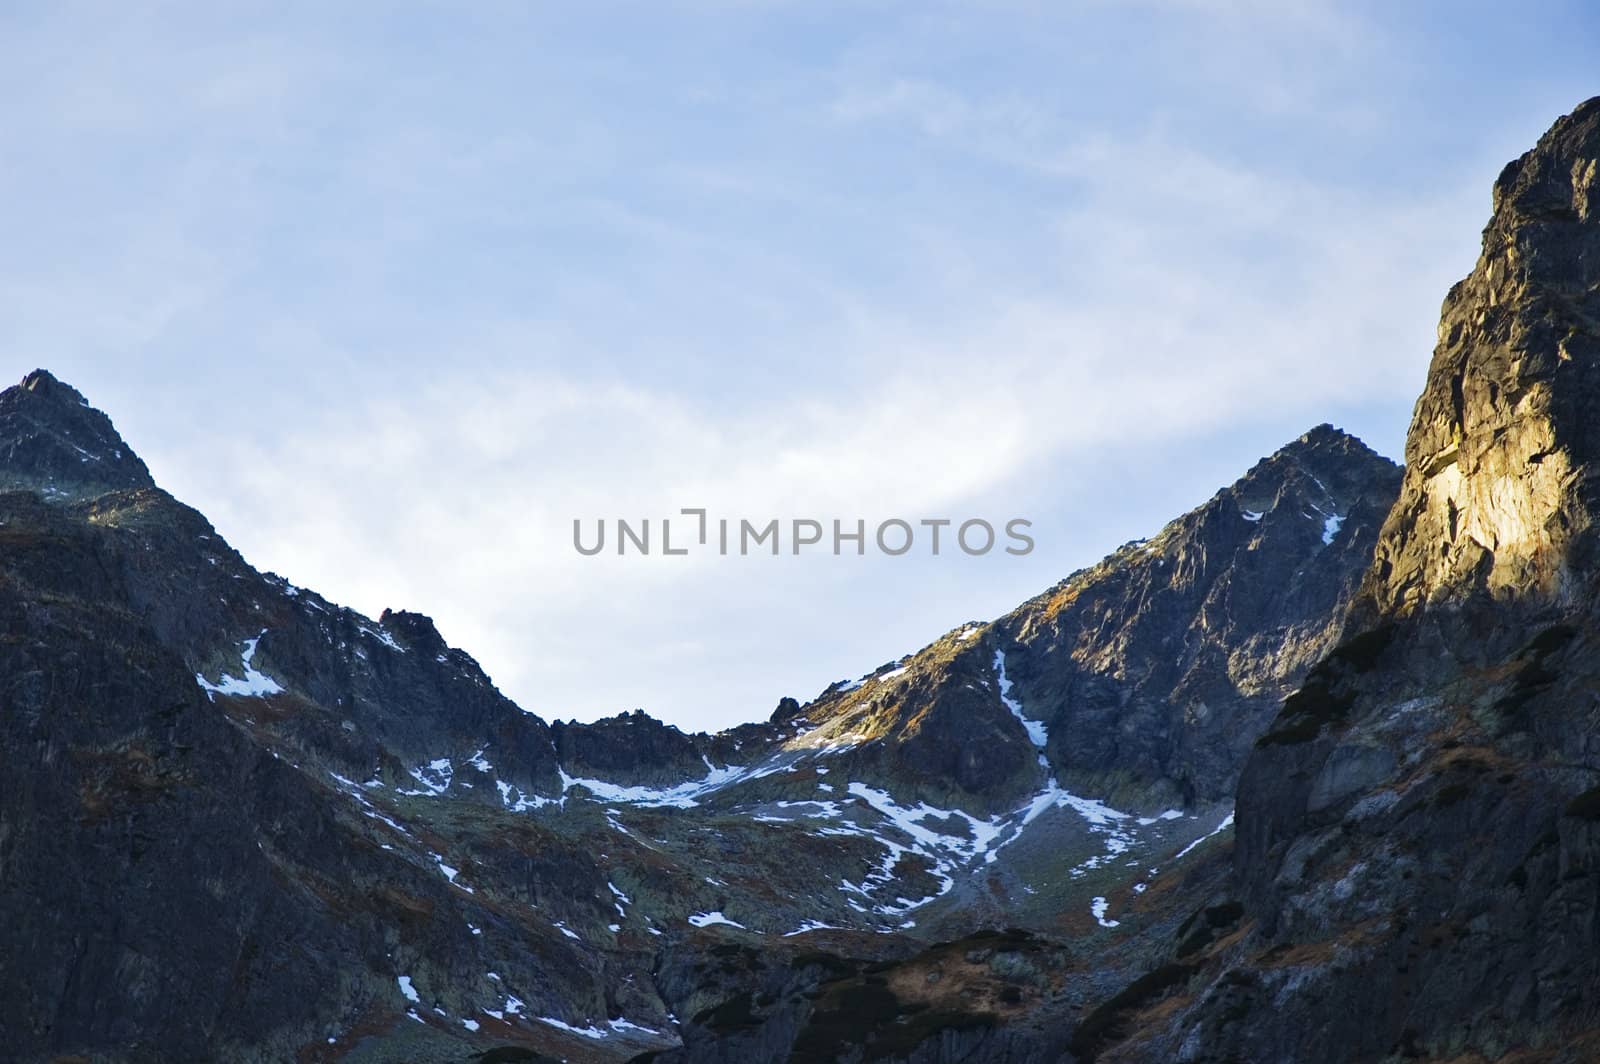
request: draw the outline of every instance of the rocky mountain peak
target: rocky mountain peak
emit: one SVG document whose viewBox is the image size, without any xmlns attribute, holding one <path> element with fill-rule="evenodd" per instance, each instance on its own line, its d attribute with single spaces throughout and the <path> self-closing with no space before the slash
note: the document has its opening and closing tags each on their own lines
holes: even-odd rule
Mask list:
<svg viewBox="0 0 1600 1064">
<path fill-rule="evenodd" d="M 1433 604 L 1512 601 L 1536 610 L 1582 602 L 1596 558 L 1595 514 L 1600 511 L 1600 488 L 1592 474 L 1600 454 L 1600 425 L 1592 416 L 1600 394 L 1600 219 L 1593 208 L 1600 162 L 1600 97 L 1559 120 L 1533 149 L 1506 167 L 1494 186 L 1494 213 L 1483 234 L 1482 251 L 1473 271 L 1444 300 L 1437 347 L 1407 436 L 1407 469 L 1399 501 L 1386 523 L 1357 614 L 1362 622 L 1417 613 Z"/>
<path fill-rule="evenodd" d="M 1391 467 L 1398 464 L 1380 455 L 1358 437 L 1329 423 L 1323 423 L 1314 427 L 1293 441 L 1286 444 L 1275 453 L 1275 457 L 1292 459 L 1318 467 L 1328 464 L 1335 466 L 1351 463 L 1371 463 L 1375 461 Z M 1330 472 L 1338 472 L 1338 468 L 1330 468 Z"/>
<path fill-rule="evenodd" d="M 49 499 L 85 499 L 112 491 L 154 487 L 154 482 L 142 460 L 127 446 L 106 415 L 90 406 L 84 395 L 41 368 L 28 374 L 18 384 L 0 392 L 0 490 L 36 490 Z"/>
<path fill-rule="evenodd" d="M 1600 348 L 1599 245 L 1590 205 L 1600 138 L 1600 100 L 1577 109 L 1501 176 L 1478 269 L 1451 292 L 1402 470 L 1327 424 L 1271 453 L 1201 505 L 990 622 L 963 623 L 916 652 L 716 736 L 689 735 L 640 713 L 550 725 L 506 699 L 422 614 L 388 610 L 376 621 L 250 566 L 199 514 L 149 485 L 144 467 L 78 393 L 40 370 L 0 395 L 0 490 L 1 562 L 0 925 L 8 1060 L 704 1062 L 873 1060 L 903 1064 L 1008 1061 L 1571 1061 L 1599 1059 L 1600 754 L 1594 742 L 1600 627 L 1593 610 Z"/>
<path fill-rule="evenodd" d="M 1008 802 L 1052 779 L 1135 806 L 1222 798 L 1230 793 L 1244 755 L 1283 697 L 1337 638 L 1339 617 L 1369 563 L 1376 532 L 1398 490 L 1399 468 L 1345 432 L 1323 424 L 1257 462 L 1243 477 L 1148 539 L 1128 544 L 988 626 L 966 626 L 911 657 L 829 691 L 801 711 L 819 730 L 813 742 L 839 734 L 883 738 L 877 770 L 903 780 L 906 788 L 942 780 L 946 793 L 924 793 L 929 802 Z"/>
<path fill-rule="evenodd" d="M 1164 902 L 1228 833 L 1233 779 L 1244 750 L 1333 635 L 1398 484 L 1397 470 L 1347 435 L 1323 426 L 1288 444 L 1196 510 L 992 623 L 970 622 L 805 704 L 783 698 L 767 722 L 693 736 L 637 711 L 589 723 L 546 722 L 511 703 L 424 613 L 387 609 L 376 621 L 251 566 L 198 514 L 151 484 L 110 423 L 74 390 L 41 371 L 0 395 L 0 477 L 28 492 L 0 493 L 7 538 L 35 546 L 0 556 L 0 610 L 25 637 L 0 646 L 4 675 L 64 679 L 24 683 L 0 729 L 0 752 L 29 782 L 0 790 L 0 819 L 27 826 L 5 848 L 27 877 L 0 905 L 36 958 L 26 971 L 0 966 L 0 998 L 69 984 L 81 960 L 75 940 L 53 933 L 63 910 L 98 941 L 117 941 L 103 917 L 158 929 L 157 995 L 95 995 L 192 1058 L 222 1034 L 270 1046 L 248 1059 L 332 1059 L 374 1032 L 388 1060 L 488 1059 L 675 1060 L 847 1059 L 839 1041 L 879 1045 L 879 1025 L 909 1046 L 940 1044 L 944 1027 L 971 1027 L 992 1059 L 1058 1059 L 1078 999 L 1060 940 L 1181 920 Z M 173 1009 L 230 980 L 262 986 L 276 953 L 238 975 L 227 968 L 257 935 L 312 958 L 288 995 L 255 1010 L 266 1036 L 191 1031 Z M 926 1029 L 856 1013 L 850 979 L 885 962 L 909 967 L 887 982 L 938 990 L 937 1008 L 907 996 L 904 1016 L 934 1015 Z M 56 1011 L 70 1044 L 40 1025 L 18 1059 L 117 1041 L 90 1028 L 102 1005 Z M 130 838 L 159 850 L 160 891 L 120 868 L 98 884 L 79 873 Z M 190 932 L 228 945 L 195 974 Z M 241 909 L 204 902 L 214 881 Z M 68 753 L 51 761 L 33 756 L 51 742 Z M 1045 1011 L 1041 1037 L 1022 1018 Z M 257 928 L 241 912 L 277 914 Z M 172 914 L 210 912 L 206 926 Z"/>
<path fill-rule="evenodd" d="M 1287 510 L 1299 505 L 1302 516 L 1308 508 L 1339 520 L 1356 498 L 1366 493 L 1374 479 L 1387 480 L 1396 467 L 1394 463 L 1373 451 L 1359 438 L 1324 422 L 1261 460 L 1235 483 L 1218 494 L 1234 498 L 1247 512 L 1264 514 L 1272 511 L 1280 500 L 1290 503 Z"/>
<path fill-rule="evenodd" d="M 1595 188 L 1596 169 L 1595 160 L 1600 148 L 1600 95 L 1584 102 L 1556 122 L 1535 147 L 1507 165 L 1496 180 L 1493 191 L 1494 209 L 1497 215 L 1508 210 L 1515 210 L 1531 218 L 1542 214 L 1559 215 L 1571 209 L 1581 221 L 1588 221 L 1591 209 L 1589 198 Z"/>
<path fill-rule="evenodd" d="M 18 385 L 22 388 L 43 395 L 49 395 L 58 388 L 69 398 L 84 404 L 83 396 L 75 389 L 62 383 L 48 371 L 41 368 L 37 369 L 26 375 Z"/>
<path fill-rule="evenodd" d="M 437 657 L 446 654 L 449 648 L 430 617 L 424 614 L 403 610 L 386 609 L 379 616 L 379 625 L 407 650 L 416 650 L 429 656 Z"/>
<path fill-rule="evenodd" d="M 1313 453 L 1331 450 L 1337 453 L 1346 453 L 1353 449 L 1363 453 L 1375 453 L 1359 438 L 1330 423 L 1325 422 L 1315 426 L 1299 437 L 1280 448 L 1277 454 Z"/>
</svg>

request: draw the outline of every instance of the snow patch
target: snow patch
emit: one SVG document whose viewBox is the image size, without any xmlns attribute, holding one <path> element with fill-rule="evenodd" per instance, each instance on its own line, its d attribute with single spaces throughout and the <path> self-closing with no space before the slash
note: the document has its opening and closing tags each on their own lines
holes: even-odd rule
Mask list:
<svg viewBox="0 0 1600 1064">
<path fill-rule="evenodd" d="M 468 893 L 476 893 L 472 888 L 456 881 L 460 870 L 447 864 L 440 854 L 429 854 L 435 861 L 440 871 L 451 885 Z"/>
<path fill-rule="evenodd" d="M 535 795 L 527 795 L 519 788 L 502 780 L 496 780 L 496 786 L 500 794 L 504 808 L 512 812 L 522 812 L 541 808 L 546 805 L 559 803 L 558 799 Z"/>
<path fill-rule="evenodd" d="M 539 1022 L 589 1039 L 603 1039 L 611 1032 L 592 1026 L 580 1028 L 551 1017 L 539 1017 Z"/>
<path fill-rule="evenodd" d="M 449 788 L 453 780 L 454 771 L 452 761 L 447 758 L 438 758 L 421 767 L 410 770 L 410 775 L 420 784 L 421 790 L 409 790 L 398 792 L 403 795 L 436 797 L 444 794 Z"/>
<path fill-rule="evenodd" d="M 380 821 L 406 837 L 411 838 L 411 833 L 401 824 L 378 809 L 367 797 L 363 789 L 373 784 L 358 785 L 348 778 L 330 771 L 329 776 L 336 781 L 346 793 L 357 801 L 364 816 Z M 274 751 L 274 757 L 278 756 Z M 385 848 L 390 848 L 385 844 Z"/>
<path fill-rule="evenodd" d="M 688 921 L 691 925 L 702 928 L 713 925 L 726 925 L 742 929 L 747 929 L 742 925 L 728 918 L 720 911 L 713 911 L 693 914 L 688 917 Z"/>
<path fill-rule="evenodd" d="M 394 650 L 402 653 L 406 650 L 393 639 L 389 633 L 379 628 L 367 627 L 363 625 L 359 628 L 364 634 L 377 640 Z"/>
<path fill-rule="evenodd" d="M 791 937 L 817 930 L 843 930 L 832 925 L 829 925 L 819 921 L 809 920 L 802 923 L 799 927 L 792 931 L 785 933 L 783 937 Z"/>
<path fill-rule="evenodd" d="M 581 786 L 589 790 L 598 800 L 654 807 L 692 808 L 699 805 L 700 799 L 737 781 L 758 778 L 780 771 L 789 766 L 770 764 L 755 768 L 743 766 L 715 766 L 703 754 L 702 759 L 708 771 L 705 777 L 664 788 L 637 786 L 624 786 L 596 779 L 569 776 L 563 768 L 560 773 L 564 792 L 575 786 Z"/>
<path fill-rule="evenodd" d="M 266 628 L 255 637 L 243 642 L 241 655 L 244 672 L 242 679 L 223 674 L 218 684 L 212 684 L 200 673 L 195 674 L 196 682 L 214 702 L 215 694 L 221 694 L 239 697 L 261 697 L 282 692 L 284 688 L 274 680 L 253 667 L 253 660 L 260 638 L 266 634 Z"/>
<path fill-rule="evenodd" d="M 1196 840 L 1174 855 L 1173 860 L 1182 858 L 1208 840 L 1233 826 L 1234 822 L 1234 814 L 1231 810 L 1221 823 L 1210 832 Z"/>
<path fill-rule="evenodd" d="M 1108 909 L 1107 898 L 1098 896 L 1092 899 L 1091 913 L 1100 926 L 1110 928 L 1120 926 L 1120 922 L 1115 920 L 1108 920 L 1106 916 Z"/>
</svg>

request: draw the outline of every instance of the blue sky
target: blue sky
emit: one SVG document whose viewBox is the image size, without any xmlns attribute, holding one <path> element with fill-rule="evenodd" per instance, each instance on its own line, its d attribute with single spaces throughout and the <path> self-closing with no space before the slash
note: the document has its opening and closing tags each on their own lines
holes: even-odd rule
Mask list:
<svg viewBox="0 0 1600 1064">
<path fill-rule="evenodd" d="M 1332 420 L 1398 457 L 1445 289 L 1471 268 L 1495 173 L 1562 113 L 1595 91 L 1597 16 L 1577 4 L 1364 4 L 1253 0 L 985 4 L 705 2 L 673 4 L 11 4 L 1 13 L 0 336 L 16 372 L 47 366 L 109 412 L 164 486 L 206 513 L 252 561 L 371 614 L 389 605 L 427 612 L 529 710 L 586 719 L 640 706 L 688 728 L 730 725 L 916 649 L 959 622 L 995 616 L 1126 540 L 1150 533 L 1313 424 Z M 579 558 L 569 545 L 572 518 L 660 515 L 690 504 L 748 516 L 1032 518 L 1039 547 L 1028 558 Z"/>
</svg>

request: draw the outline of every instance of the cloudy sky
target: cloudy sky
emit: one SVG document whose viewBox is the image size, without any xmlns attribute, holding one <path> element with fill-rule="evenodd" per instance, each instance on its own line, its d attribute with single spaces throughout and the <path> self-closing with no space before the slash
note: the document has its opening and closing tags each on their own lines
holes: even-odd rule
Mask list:
<svg viewBox="0 0 1600 1064">
<path fill-rule="evenodd" d="M 989 618 L 1191 506 L 1312 425 L 1331 420 L 1397 457 L 1447 286 L 1471 268 L 1494 176 L 1557 116 L 1596 91 L 1597 18 L 1581 4 L 1325 3 L 1315 0 L 1172 0 L 1033 3 L 723 0 L 677 3 L 147 4 L 12 3 L 0 10 L 0 336 L 15 377 L 44 365 L 109 413 L 164 486 L 200 509 L 256 564 L 373 615 L 388 606 L 425 611 L 527 709 L 584 720 L 639 706 L 688 728 L 724 727 L 898 657 L 968 619 Z M 660 517 L 688 505 L 735 517 L 1029 517 L 1038 546 L 1029 557 L 579 557 L 571 546 L 572 519 Z"/>
</svg>

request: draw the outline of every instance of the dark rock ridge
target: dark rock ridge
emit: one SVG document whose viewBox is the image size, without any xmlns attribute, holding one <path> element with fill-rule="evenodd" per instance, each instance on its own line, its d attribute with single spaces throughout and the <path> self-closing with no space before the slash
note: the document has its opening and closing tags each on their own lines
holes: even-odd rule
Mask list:
<svg viewBox="0 0 1600 1064">
<path fill-rule="evenodd" d="M 1378 526 L 1396 498 L 1401 470 L 1347 434 L 1323 424 L 1261 462 L 1206 505 L 1176 520 L 1149 541 L 1131 544 L 1095 568 L 1075 575 L 995 624 L 1009 640 L 1006 661 L 1025 705 L 1049 706 L 1050 763 L 1066 775 L 1108 783 L 1159 781 L 1183 801 L 1223 799 L 1231 795 L 1246 753 L 1280 703 L 1338 638 L 1342 613 L 1372 556 Z"/>
<path fill-rule="evenodd" d="M 1595 514 L 1600 503 L 1600 428 L 1592 414 L 1600 398 L 1600 221 L 1594 201 L 1600 157 L 1599 97 L 1566 116 L 1498 178 L 1481 257 L 1444 301 L 1437 348 L 1408 434 L 1404 482 L 1347 622 L 1345 639 L 1314 670 L 1252 752 L 1240 779 L 1235 861 L 1212 897 L 1239 907 L 1238 930 L 1178 957 L 1174 947 L 1152 957 L 1146 977 L 1181 966 L 1158 993 L 1143 995 L 1083 1048 L 1101 1060 L 1299 1060 L 1591 1061 L 1600 1058 L 1600 951 L 1595 950 L 1600 889 L 1600 757 L 1595 738 L 1600 661 Z"/>
<path fill-rule="evenodd" d="M 1400 468 L 1341 430 L 1323 424 L 1270 456 L 1204 506 L 1170 523 L 1155 538 L 1130 544 L 989 625 L 974 623 L 856 680 L 836 683 L 806 705 L 785 698 L 768 723 L 802 728 L 808 747 L 841 747 L 833 758 L 846 772 L 894 784 L 895 793 L 984 813 L 1012 809 L 1053 775 L 1081 780 L 1089 792 L 1121 795 L 1134 805 L 1227 800 L 1249 746 L 1313 663 L 1335 643 L 1340 619 L 1371 556 L 1378 529 L 1398 490 Z M 553 725 L 562 761 L 623 784 L 686 780 L 704 775 L 706 755 L 721 763 L 743 761 L 775 739 L 772 730 L 749 724 L 718 736 L 689 736 L 638 711 L 595 723 Z M 1007 669 L 1013 697 L 1049 737 L 1042 751 L 1000 692 L 997 661 Z"/>
<path fill-rule="evenodd" d="M 638 709 L 630 713 L 585 724 L 556 722 L 551 729 L 560 762 L 578 777 L 594 777 L 629 786 L 670 784 L 705 775 L 709 766 L 702 759 L 701 744 L 677 728 L 658 721 Z"/>
</svg>

